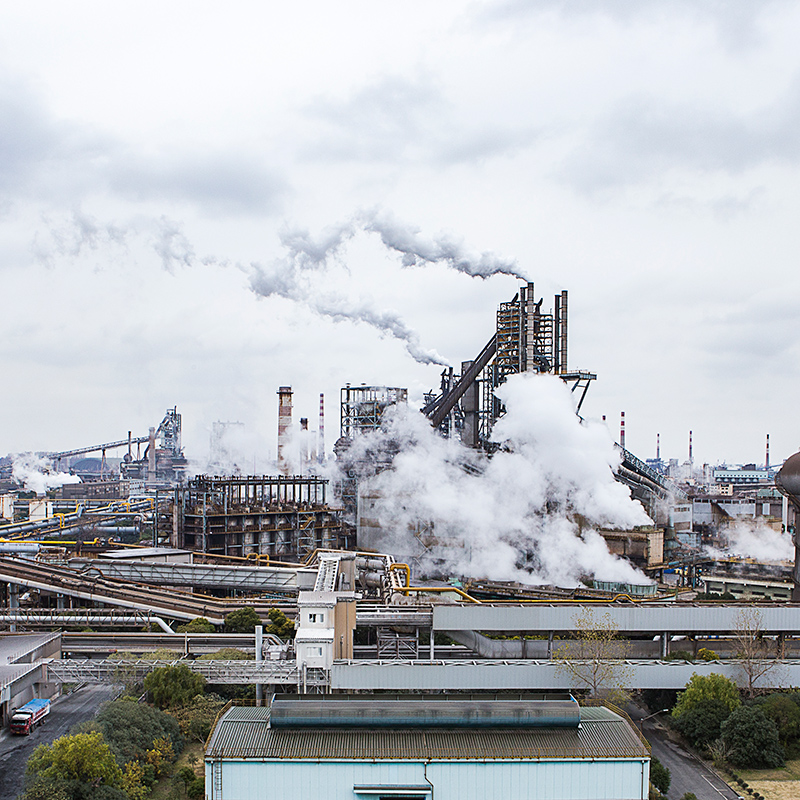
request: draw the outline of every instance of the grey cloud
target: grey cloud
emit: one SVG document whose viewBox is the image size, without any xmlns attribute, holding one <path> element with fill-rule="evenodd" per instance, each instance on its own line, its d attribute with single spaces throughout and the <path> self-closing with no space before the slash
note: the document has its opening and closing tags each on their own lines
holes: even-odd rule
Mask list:
<svg viewBox="0 0 800 800">
<path fill-rule="evenodd" d="M 457 110 L 430 78 L 411 80 L 393 76 L 384 78 L 363 87 L 344 100 L 336 101 L 323 97 L 304 110 L 316 123 L 315 134 L 305 149 L 305 155 L 322 160 L 400 163 L 432 162 L 443 165 L 477 161 L 514 152 L 531 144 L 539 134 L 534 128 L 500 126 L 468 120 L 457 120 Z"/>
<path fill-rule="evenodd" d="M 693 105 L 667 105 L 651 97 L 630 99 L 590 130 L 585 143 L 564 160 L 558 175 L 577 188 L 589 192 L 620 185 L 640 183 L 670 169 L 688 169 L 704 171 L 719 171 L 735 174 L 765 163 L 798 163 L 800 159 L 800 139 L 796 133 L 800 119 L 800 82 L 796 80 L 784 100 L 755 113 L 745 114 Z"/>
<path fill-rule="evenodd" d="M 540 15 L 544 12 L 555 11 L 566 17 L 573 17 L 589 15 L 606 15 L 625 24 L 641 20 L 657 21 L 666 17 L 684 16 L 694 21 L 708 20 L 716 27 L 720 41 L 729 49 L 748 48 L 759 41 L 759 21 L 773 9 L 793 6 L 791 0 L 672 0 L 668 2 L 661 0 L 498 0 L 476 14 L 476 23 L 482 25 L 488 22 L 517 24 L 520 20 Z"/>
<path fill-rule="evenodd" d="M 155 198 L 194 203 L 215 214 L 247 212 L 272 213 L 278 211 L 287 188 L 286 181 L 277 171 L 267 169 L 255 159 L 235 154 L 197 153 L 190 157 L 166 154 L 152 158 L 123 157 L 115 158 L 108 170 L 108 180 L 113 189 L 126 196 L 141 201 Z"/>
<path fill-rule="evenodd" d="M 23 84 L 7 81 L 0 84 L 0 201 L 11 203 L 27 198 L 76 204 L 88 194 L 105 189 L 137 201 L 166 199 L 195 205 L 213 214 L 250 212 L 275 213 L 288 187 L 279 171 L 266 167 L 255 154 L 237 153 L 195 152 L 189 155 L 165 152 L 144 156 L 98 131 L 55 119 L 33 91 Z"/>
</svg>

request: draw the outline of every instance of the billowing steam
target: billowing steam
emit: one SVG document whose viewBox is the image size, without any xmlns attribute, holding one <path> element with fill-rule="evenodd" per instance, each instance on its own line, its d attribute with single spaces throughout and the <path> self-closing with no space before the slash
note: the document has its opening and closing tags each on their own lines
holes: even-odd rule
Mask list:
<svg viewBox="0 0 800 800">
<path fill-rule="evenodd" d="M 723 550 L 715 548 L 706 548 L 710 555 L 715 558 L 724 558 L 735 556 L 753 558 L 763 562 L 786 561 L 793 561 L 795 552 L 791 534 L 774 530 L 761 519 L 736 519 L 724 529 L 723 534 L 727 541 L 727 547 Z"/>
<path fill-rule="evenodd" d="M 375 537 L 367 546 L 409 557 L 423 573 L 443 572 L 575 587 L 583 577 L 639 583 L 650 581 L 628 562 L 611 554 L 596 528 L 623 528 L 652 524 L 641 505 L 630 498 L 628 490 L 614 479 L 613 471 L 620 462 L 604 425 L 581 422 L 575 414 L 569 390 L 560 379 L 551 376 L 515 375 L 498 392 L 508 411 L 494 428 L 494 437 L 503 447 L 490 459 L 436 434 L 422 415 L 399 407 L 381 432 L 356 438 L 351 449 L 352 458 L 368 460 L 387 451 L 398 450 L 391 467 L 372 478 L 361 501 L 362 535 Z"/>
<path fill-rule="evenodd" d="M 29 491 L 35 491 L 37 495 L 43 495 L 50 489 L 58 488 L 66 484 L 80 483 L 80 478 L 76 475 L 60 472 L 53 472 L 49 461 L 32 453 L 13 455 L 12 478 Z"/>
</svg>

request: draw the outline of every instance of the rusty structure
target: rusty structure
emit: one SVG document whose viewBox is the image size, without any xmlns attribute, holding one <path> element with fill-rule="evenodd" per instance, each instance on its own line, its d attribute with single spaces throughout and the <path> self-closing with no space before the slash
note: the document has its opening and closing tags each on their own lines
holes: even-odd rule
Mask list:
<svg viewBox="0 0 800 800">
<path fill-rule="evenodd" d="M 475 359 L 462 362 L 460 375 L 451 368 L 443 371 L 439 392 L 428 392 L 422 412 L 444 436 L 458 436 L 467 447 L 492 450 L 491 434 L 493 426 L 505 410 L 495 392 L 511 375 L 525 372 L 548 373 L 559 376 L 577 396 L 576 406 L 578 413 L 591 383 L 597 377 L 594 373 L 568 370 L 568 295 L 566 290 L 555 296 L 553 308 L 548 311 L 542 309 L 543 299 L 536 300 L 533 282 L 524 285 L 510 302 L 501 303 L 497 312 L 495 333 Z"/>
<path fill-rule="evenodd" d="M 175 490 L 173 512 L 173 531 L 171 539 L 173 546 L 215 555 L 247 557 L 263 556 L 290 562 L 302 561 L 318 549 L 355 549 L 355 531 L 343 522 L 339 511 L 327 505 L 328 481 L 319 477 L 279 476 L 217 477 L 199 475 Z"/>
</svg>

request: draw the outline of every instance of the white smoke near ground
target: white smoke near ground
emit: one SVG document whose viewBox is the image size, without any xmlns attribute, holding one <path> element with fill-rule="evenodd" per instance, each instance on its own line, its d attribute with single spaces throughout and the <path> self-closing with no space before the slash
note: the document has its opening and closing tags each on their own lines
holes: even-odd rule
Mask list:
<svg viewBox="0 0 800 800">
<path fill-rule="evenodd" d="M 33 491 L 38 495 L 44 495 L 48 490 L 58 488 L 66 484 L 81 483 L 79 476 L 53 470 L 49 459 L 30 453 L 13 455 L 12 478 L 26 490 Z"/>
<path fill-rule="evenodd" d="M 732 556 L 751 558 L 764 562 L 785 561 L 793 561 L 795 553 L 794 545 L 790 534 L 773 529 L 761 519 L 737 519 L 724 528 L 722 533 L 728 544 L 723 549 L 710 547 L 705 548 L 712 558 L 728 558 Z"/>
<path fill-rule="evenodd" d="M 627 561 L 611 554 L 598 528 L 625 529 L 652 523 L 644 510 L 613 477 L 620 460 L 604 425 L 581 422 L 575 414 L 569 390 L 559 378 L 542 375 L 515 375 L 497 391 L 507 410 L 495 427 L 493 437 L 502 447 L 490 458 L 462 446 L 457 440 L 440 438 L 423 416 L 402 406 L 389 415 L 381 432 L 355 438 L 350 455 L 356 462 L 396 451 L 391 467 L 372 478 L 361 501 L 362 535 L 375 537 L 374 547 L 408 557 L 423 571 L 576 587 L 584 578 L 639 583 L 652 582 Z"/>
</svg>

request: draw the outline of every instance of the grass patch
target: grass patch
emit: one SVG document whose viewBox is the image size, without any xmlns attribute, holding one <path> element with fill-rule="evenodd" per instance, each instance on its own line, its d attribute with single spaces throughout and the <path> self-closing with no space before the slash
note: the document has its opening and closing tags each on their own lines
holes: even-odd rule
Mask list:
<svg viewBox="0 0 800 800">
<path fill-rule="evenodd" d="M 736 768 L 737 774 L 747 783 L 770 781 L 800 781 L 800 759 L 787 760 L 785 768 L 776 769 L 742 769 Z"/>
</svg>

